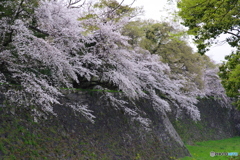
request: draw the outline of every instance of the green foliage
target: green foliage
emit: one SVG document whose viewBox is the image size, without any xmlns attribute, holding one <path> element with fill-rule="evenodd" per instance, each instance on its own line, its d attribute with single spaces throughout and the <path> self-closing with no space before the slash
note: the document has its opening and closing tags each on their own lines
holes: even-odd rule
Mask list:
<svg viewBox="0 0 240 160">
<path fill-rule="evenodd" d="M 141 43 L 141 47 L 148 50 L 153 54 L 157 54 L 161 48 L 164 44 L 168 43 L 171 39 L 170 33 L 176 32 L 172 26 L 167 23 L 151 23 L 151 21 L 148 27 L 145 27 L 145 37 L 142 41 Z"/>
<path fill-rule="evenodd" d="M 195 41 L 198 45 L 198 49 L 201 54 L 204 54 L 208 49 L 208 47 L 215 43 L 214 39 L 216 39 L 219 35 L 223 34 L 227 34 L 230 36 L 225 40 L 233 47 L 239 48 L 240 40 L 239 31 L 240 19 L 239 9 L 240 7 L 240 0 L 226 0 L 222 1 L 216 0 L 183 0 L 178 3 L 178 7 L 180 8 L 179 15 L 183 20 L 183 24 L 189 28 L 188 33 L 195 36 Z M 221 77 L 223 85 L 226 91 L 228 96 L 233 97 L 237 99 L 236 104 L 239 109 L 240 107 L 239 93 L 240 87 L 240 71 L 239 54 L 239 50 L 235 53 L 230 54 L 232 55 L 225 57 L 228 62 L 224 62 L 220 68 L 220 72 L 219 76 Z"/>
<path fill-rule="evenodd" d="M 223 63 L 220 67 L 220 71 L 219 76 L 221 77 L 222 81 L 222 83 L 225 89 L 228 96 L 236 98 L 236 102 L 235 104 L 240 110 L 240 62 L 239 64 L 240 56 L 240 52 L 238 51 L 234 52 L 230 55 L 225 57 L 228 61 Z"/>
<path fill-rule="evenodd" d="M 240 16 L 239 12 L 240 2 L 239 0 L 226 0 L 222 1 L 216 0 L 181 0 L 178 4 L 179 10 L 179 16 L 183 19 L 183 23 L 186 27 L 190 27 L 188 33 L 195 36 L 195 41 L 198 45 L 199 53 L 203 54 L 207 51 L 209 46 L 214 43 L 213 39 L 216 39 L 221 33 L 225 34 L 227 33 L 232 35 L 225 40 L 233 47 L 238 47 L 240 38 L 239 33 Z"/>
<path fill-rule="evenodd" d="M 184 75 L 184 77 L 188 77 L 190 82 L 191 81 L 195 83 L 199 89 L 203 89 L 204 85 L 203 78 L 202 80 L 203 73 L 206 68 L 214 68 L 216 67 L 207 56 L 201 56 L 197 53 L 193 53 L 192 49 L 187 43 L 184 39 L 185 39 L 185 32 L 177 29 L 173 26 L 166 22 L 162 23 L 151 21 L 145 21 L 144 25 L 138 22 L 138 25 L 134 29 L 135 32 L 131 32 L 132 34 L 138 33 L 136 37 L 134 42 L 139 40 L 138 44 L 139 43 L 141 47 L 149 51 L 153 54 L 157 54 L 161 56 L 161 61 L 168 64 L 170 66 L 171 70 L 175 75 L 180 74 Z M 190 90 L 189 86 L 185 86 L 185 90 Z M 139 37 L 142 36 L 142 38 Z M 174 77 L 177 78 L 179 77 Z"/>
<path fill-rule="evenodd" d="M 145 26 L 144 22 L 140 21 L 132 21 L 130 22 L 126 25 L 125 26 L 122 31 L 122 34 L 129 37 L 131 39 L 127 42 L 133 46 L 138 46 L 140 43 L 141 39 L 145 36 L 145 32 L 144 27 Z"/>
<path fill-rule="evenodd" d="M 214 68 L 218 67 L 210 60 L 210 58 L 204 55 L 201 55 L 197 53 L 193 53 L 192 48 L 188 44 L 185 39 L 185 32 L 181 30 L 177 29 L 177 27 L 165 22 L 161 22 L 151 20 L 147 20 L 141 21 L 133 21 L 126 25 L 123 31 L 123 34 L 131 38 L 128 42 L 133 46 L 139 46 L 144 49 L 148 50 L 152 54 L 157 54 L 161 56 L 161 61 L 168 64 L 171 69 L 171 72 L 175 75 L 180 75 L 183 77 L 178 77 L 176 76 L 172 78 L 180 79 L 183 78 L 188 79 L 189 82 L 193 82 L 195 85 L 189 85 L 189 83 L 182 88 L 183 90 L 188 91 L 192 89 L 197 86 L 198 89 L 204 89 L 204 79 L 203 81 L 204 71 L 207 69 Z"/>
<path fill-rule="evenodd" d="M 105 22 L 109 21 L 113 21 L 117 22 L 124 17 L 132 18 L 142 13 L 142 8 L 136 8 L 126 5 L 124 5 L 115 0 L 100 0 L 93 5 L 93 8 L 101 10 L 106 13 L 101 13 L 101 15 L 94 14 L 91 12 L 90 12 L 84 16 L 78 19 L 79 21 L 91 19 L 100 19 L 102 18 Z M 90 34 L 94 31 L 99 30 L 99 27 L 95 25 L 83 24 L 86 30 L 83 34 L 85 35 Z M 126 27 L 131 30 L 133 29 L 131 27 Z M 130 26 L 132 26 L 131 24 Z"/>
<path fill-rule="evenodd" d="M 122 17 L 126 17 L 126 16 L 130 17 L 134 16 L 133 17 L 141 12 L 141 8 L 134 8 L 130 6 L 126 5 L 124 5 L 115 0 L 100 0 L 99 2 L 94 4 L 94 8 L 99 8 L 101 9 L 108 8 L 107 18 L 106 20 L 112 20 L 114 19 L 116 21 L 120 20 Z"/>
<path fill-rule="evenodd" d="M 133 12 L 131 11 L 135 10 L 127 5 L 123 5 L 117 1 L 115 0 L 100 0 L 100 2 L 95 4 L 94 7 L 99 8 L 103 8 L 107 6 L 108 7 L 112 9 L 112 10 L 116 10 L 117 15 L 121 15 L 129 12 Z"/>
</svg>

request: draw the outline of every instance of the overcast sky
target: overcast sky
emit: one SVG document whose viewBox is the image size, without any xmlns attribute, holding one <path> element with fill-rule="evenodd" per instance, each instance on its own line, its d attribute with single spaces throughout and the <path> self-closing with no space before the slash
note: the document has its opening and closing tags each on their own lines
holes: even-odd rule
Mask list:
<svg viewBox="0 0 240 160">
<path fill-rule="evenodd" d="M 177 6 L 171 6 L 167 4 L 167 0 L 135 0 L 135 2 L 133 5 L 134 7 L 139 6 L 143 6 L 145 13 L 143 17 L 140 18 L 149 19 L 153 19 L 161 21 L 162 20 L 168 17 L 170 17 L 170 15 L 166 10 L 166 9 L 171 10 Z M 207 55 L 216 62 L 219 63 L 224 60 L 225 55 L 230 54 L 233 49 L 227 44 L 226 43 L 221 45 L 216 45 L 210 48 L 210 52 L 209 50 L 206 54 Z M 125 0 L 124 3 L 125 4 L 130 4 L 134 1 L 132 0 Z M 224 36 L 220 36 L 223 37 L 219 40 L 223 40 L 224 38 Z M 123 0 L 117 0 L 120 2 Z"/>
</svg>

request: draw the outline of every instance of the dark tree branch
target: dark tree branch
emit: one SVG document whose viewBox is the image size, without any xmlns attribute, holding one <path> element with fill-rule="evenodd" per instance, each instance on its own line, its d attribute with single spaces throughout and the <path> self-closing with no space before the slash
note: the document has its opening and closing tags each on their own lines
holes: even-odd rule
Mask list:
<svg viewBox="0 0 240 160">
<path fill-rule="evenodd" d="M 46 32 L 41 30 L 36 27 L 29 25 L 28 27 L 33 30 L 38 32 L 47 36 L 48 36 L 50 35 Z"/>
<path fill-rule="evenodd" d="M 135 2 L 137 0 L 133 0 L 133 2 L 128 6 L 132 6 Z"/>
<path fill-rule="evenodd" d="M 112 13 L 116 10 L 123 4 L 124 0 L 122 0 L 121 4 L 120 2 L 118 6 L 114 8 L 111 12 Z M 111 7 L 107 5 L 110 9 Z"/>
<path fill-rule="evenodd" d="M 81 2 L 83 0 L 77 0 L 73 2 L 71 1 L 73 0 L 70 0 L 67 8 L 79 8 L 83 6 L 85 4 L 86 0 L 84 0 L 84 1 L 81 5 L 75 6 L 73 6 Z"/>
<path fill-rule="evenodd" d="M 240 35 L 236 34 L 233 33 L 226 30 L 224 30 L 224 32 L 232 35 L 238 38 L 239 39 L 240 39 Z"/>
</svg>

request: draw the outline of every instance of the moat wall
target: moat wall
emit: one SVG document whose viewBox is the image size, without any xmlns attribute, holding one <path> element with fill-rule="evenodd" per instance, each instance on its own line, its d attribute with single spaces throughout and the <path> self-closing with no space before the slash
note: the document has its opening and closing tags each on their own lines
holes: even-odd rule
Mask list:
<svg viewBox="0 0 240 160">
<path fill-rule="evenodd" d="M 55 105 L 54 110 L 58 116 L 49 115 L 46 119 L 39 119 L 37 124 L 30 115 L 31 111 L 25 108 L 16 108 L 4 105 L 0 105 L 0 141 L 0 155 L 1 159 L 13 156 L 17 158 L 28 157 L 35 159 L 110 159 L 122 160 L 126 159 L 157 159 L 168 160 L 191 155 L 183 144 L 191 144 L 197 141 L 228 138 L 239 135 L 238 126 L 240 123 L 239 113 L 233 109 L 225 108 L 220 107 L 217 101 L 210 99 L 203 99 L 197 104 L 201 113 L 201 121 L 197 122 L 192 121 L 183 111 L 176 120 L 175 115 L 178 113 L 157 113 L 150 106 L 152 102 L 146 101 L 136 102 L 136 105 L 146 113 L 145 118 L 149 118 L 152 122 L 149 131 L 144 130 L 140 123 L 134 121 L 120 109 L 116 110 L 106 102 L 100 98 L 102 93 L 98 92 L 78 92 L 74 93 L 69 93 L 65 98 L 60 100 L 63 104 L 71 101 L 80 101 L 88 103 L 91 110 L 96 117 L 94 125 L 86 119 L 79 113 L 74 112 L 69 108 L 63 106 L 65 105 Z M 0 95 L 0 104 L 4 102 L 4 97 Z"/>
</svg>

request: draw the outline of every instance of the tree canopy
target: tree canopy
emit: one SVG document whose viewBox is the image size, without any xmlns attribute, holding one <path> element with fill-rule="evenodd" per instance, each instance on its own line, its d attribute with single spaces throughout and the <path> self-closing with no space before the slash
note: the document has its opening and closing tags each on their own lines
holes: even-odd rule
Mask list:
<svg viewBox="0 0 240 160">
<path fill-rule="evenodd" d="M 226 88 L 226 92 L 228 96 L 237 98 L 236 103 L 235 103 L 239 110 L 240 108 L 240 53 L 238 50 L 236 53 L 232 53 L 232 54 L 226 57 L 226 58 L 228 61 L 223 63 L 220 67 L 220 71 L 219 76 L 221 77 L 223 86 Z"/>
<path fill-rule="evenodd" d="M 177 110 L 184 110 L 195 120 L 200 120 L 200 115 L 196 105 L 198 96 L 223 96 L 222 89 L 213 68 L 205 67 L 194 70 L 192 64 L 199 62 L 198 58 L 184 42 L 171 37 L 170 31 L 176 32 L 168 23 L 147 23 L 147 25 L 140 21 L 130 20 L 138 11 L 133 8 L 121 4 L 113 0 L 105 0 L 95 3 L 86 3 L 79 5 L 80 0 L 72 1 L 51 0 L 45 1 L 37 1 L 17 0 L 15 1 L 4 1 L 0 2 L 2 9 L 0 20 L 0 34 L 3 38 L 0 42 L 0 86 L 5 95 L 7 103 L 20 107 L 27 107 L 33 111 L 35 115 L 54 113 L 53 104 L 65 105 L 79 112 L 93 123 L 94 116 L 86 103 L 81 101 L 77 103 L 61 104 L 58 97 L 65 96 L 60 88 L 78 88 L 99 89 L 103 91 L 102 98 L 115 108 L 120 110 L 147 127 L 150 123 L 148 119 L 144 118 L 144 113 L 138 109 L 134 102 L 139 99 L 146 98 L 152 101 L 151 107 L 157 112 L 164 112 L 169 111 L 173 108 Z M 206 87 L 198 87 L 194 79 L 199 75 Z M 104 92 L 113 89 L 119 91 L 119 97 L 110 92 Z M 220 89 L 214 91 L 209 87 L 214 85 Z M 134 24 L 141 24 L 138 28 Z M 145 46 L 149 42 L 150 48 Z"/>
<path fill-rule="evenodd" d="M 227 34 L 229 35 L 226 41 L 233 47 L 238 47 L 240 42 L 240 13 L 239 15 L 240 1 L 238 0 L 221 0 L 223 1 L 215 0 L 182 0 L 177 4 L 180 10 L 178 14 L 183 20 L 182 24 L 189 28 L 188 33 L 195 36 L 195 41 L 198 45 L 199 52 L 203 54 L 208 50 L 208 47 L 212 45 L 217 37 L 222 34 Z"/>
<path fill-rule="evenodd" d="M 199 53 L 204 54 L 209 48 L 212 44 L 217 43 L 216 39 L 222 34 L 227 34 L 226 42 L 231 46 L 238 50 L 234 52 L 231 55 L 226 57 L 227 62 L 224 62 L 220 68 L 220 76 L 222 80 L 222 83 L 226 90 L 228 96 L 236 98 L 237 106 L 240 107 L 239 100 L 240 89 L 239 82 L 240 77 L 239 72 L 239 63 L 240 65 L 239 57 L 240 35 L 240 0 L 221 0 L 223 1 L 215 0 L 181 0 L 178 4 L 180 11 L 178 12 L 179 16 L 183 19 L 183 24 L 189 28 L 188 33 L 194 35 L 195 37 L 194 41 L 197 43 Z"/>
</svg>

